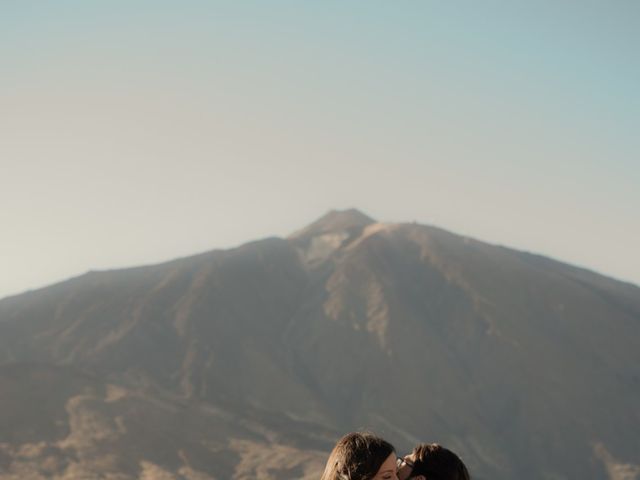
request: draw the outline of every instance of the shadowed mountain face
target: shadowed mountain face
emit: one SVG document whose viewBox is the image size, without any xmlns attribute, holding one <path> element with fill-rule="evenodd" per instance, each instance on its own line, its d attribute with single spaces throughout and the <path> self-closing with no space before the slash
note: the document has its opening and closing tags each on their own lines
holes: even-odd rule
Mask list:
<svg viewBox="0 0 640 480">
<path fill-rule="evenodd" d="M 317 479 L 333 442 L 345 431 L 366 427 L 380 433 L 403 450 L 420 441 L 437 441 L 460 453 L 476 479 L 501 478 L 544 479 L 605 478 L 620 480 L 640 477 L 640 288 L 542 257 L 482 243 L 423 225 L 378 223 L 356 210 L 331 213 L 286 239 L 270 238 L 227 251 L 216 251 L 155 266 L 87 274 L 67 282 L 0 301 L 0 479 L 20 478 Z"/>
</svg>

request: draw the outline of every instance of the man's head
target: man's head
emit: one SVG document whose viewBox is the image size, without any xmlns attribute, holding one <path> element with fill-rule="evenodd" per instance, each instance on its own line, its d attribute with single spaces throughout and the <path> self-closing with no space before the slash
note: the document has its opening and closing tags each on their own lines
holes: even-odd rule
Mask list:
<svg viewBox="0 0 640 480">
<path fill-rule="evenodd" d="M 421 444 L 415 447 L 411 454 L 398 461 L 398 480 L 471 480 L 466 467 L 460 458 L 453 452 L 435 443 L 433 444 Z"/>
</svg>

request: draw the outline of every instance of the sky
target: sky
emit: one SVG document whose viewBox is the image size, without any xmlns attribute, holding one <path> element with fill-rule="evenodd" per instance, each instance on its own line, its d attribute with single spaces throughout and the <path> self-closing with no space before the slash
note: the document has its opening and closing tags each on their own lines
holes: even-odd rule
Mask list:
<svg viewBox="0 0 640 480">
<path fill-rule="evenodd" d="M 107 2 L 2 0 L 0 10 L 0 298 L 48 285 L 86 272 L 155 263 L 270 236 L 286 236 L 332 209 L 357 208 L 380 221 L 425 223 L 493 243 L 542 254 L 640 285 L 640 157 L 640 3 L 635 1 L 362 1 L 213 1 L 111 0 Z"/>
</svg>

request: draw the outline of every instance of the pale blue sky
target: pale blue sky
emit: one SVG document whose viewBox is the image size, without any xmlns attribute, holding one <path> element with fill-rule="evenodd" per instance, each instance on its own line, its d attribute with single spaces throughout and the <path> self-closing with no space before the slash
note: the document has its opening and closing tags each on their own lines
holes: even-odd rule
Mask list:
<svg viewBox="0 0 640 480">
<path fill-rule="evenodd" d="M 639 161 L 640 143 L 640 3 L 633 1 L 567 2 L 499 2 L 177 1 L 41 2 L 18 0 L 0 3 L 0 267 L 0 297 L 55 282 L 85 271 L 151 263 L 215 248 L 225 248 L 268 235 L 286 235 L 333 208 L 357 207 L 382 221 L 420 221 L 491 242 L 544 254 L 640 285 Z"/>
</svg>

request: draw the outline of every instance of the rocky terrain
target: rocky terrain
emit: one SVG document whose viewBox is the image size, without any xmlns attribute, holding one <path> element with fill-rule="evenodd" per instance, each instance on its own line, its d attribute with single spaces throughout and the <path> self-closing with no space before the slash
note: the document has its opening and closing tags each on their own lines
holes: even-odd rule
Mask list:
<svg viewBox="0 0 640 480">
<path fill-rule="evenodd" d="M 476 479 L 594 479 L 631 480 L 640 478 L 640 288 L 550 259 L 462 237 L 431 226 L 379 223 L 356 210 L 334 211 L 287 238 L 267 238 L 230 250 L 211 252 L 158 265 L 111 271 L 91 272 L 71 280 L 0 301 L 0 479 L 317 479 L 333 442 L 347 430 L 366 428 L 381 433 L 403 451 L 419 441 L 438 441 L 461 454 Z"/>
</svg>

